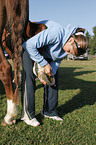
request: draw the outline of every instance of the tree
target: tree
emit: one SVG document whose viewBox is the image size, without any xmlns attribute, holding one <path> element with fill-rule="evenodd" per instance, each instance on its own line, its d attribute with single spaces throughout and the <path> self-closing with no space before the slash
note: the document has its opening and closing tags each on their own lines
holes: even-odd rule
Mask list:
<svg viewBox="0 0 96 145">
<path fill-rule="evenodd" d="M 91 36 L 87 30 L 86 35 L 88 42 L 88 51 L 90 51 L 91 47 Z"/>
<path fill-rule="evenodd" d="M 91 42 L 92 45 L 90 53 L 93 55 L 96 53 L 96 26 L 94 27 L 93 28 L 93 32 L 94 34 L 92 39 Z"/>
</svg>

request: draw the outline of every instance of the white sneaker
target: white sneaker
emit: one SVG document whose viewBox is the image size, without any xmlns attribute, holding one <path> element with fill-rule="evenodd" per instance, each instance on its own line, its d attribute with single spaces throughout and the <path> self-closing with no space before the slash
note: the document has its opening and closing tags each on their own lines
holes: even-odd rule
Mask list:
<svg viewBox="0 0 96 145">
<path fill-rule="evenodd" d="M 34 118 L 31 120 L 24 120 L 25 123 L 32 126 L 36 127 L 40 125 L 40 123 L 36 120 L 38 119 Z"/>
<path fill-rule="evenodd" d="M 40 125 L 40 123 L 36 120 L 38 119 L 34 118 L 30 120 L 28 117 L 27 113 L 25 112 L 24 116 L 20 119 L 22 120 L 27 124 L 35 127 Z"/>
<path fill-rule="evenodd" d="M 25 111 L 24 116 L 22 116 L 21 120 L 28 120 L 29 119 L 27 113 Z"/>
<path fill-rule="evenodd" d="M 44 115 L 44 117 L 47 117 L 57 121 L 63 121 L 63 119 L 58 116 L 50 116 Z"/>
</svg>

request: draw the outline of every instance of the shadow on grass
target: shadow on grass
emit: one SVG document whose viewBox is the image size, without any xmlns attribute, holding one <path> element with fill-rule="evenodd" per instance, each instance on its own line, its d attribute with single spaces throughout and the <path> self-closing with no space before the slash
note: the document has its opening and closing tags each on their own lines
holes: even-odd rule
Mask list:
<svg viewBox="0 0 96 145">
<path fill-rule="evenodd" d="M 0 100 L 4 99 L 4 98 L 6 95 L 4 87 L 2 82 L 1 81 L 0 79 Z M 1 100 L 0 103 L 1 105 Z"/>
<path fill-rule="evenodd" d="M 76 89 L 80 89 L 80 93 L 76 95 L 70 100 L 64 104 L 60 106 L 57 109 L 59 114 L 60 111 L 60 115 L 63 116 L 68 113 L 74 111 L 76 109 L 78 109 L 86 105 L 93 105 L 96 101 L 96 90 L 95 85 L 96 87 L 96 82 L 89 81 L 85 81 L 74 77 L 82 75 L 87 74 L 93 73 L 95 71 L 88 71 L 74 72 L 76 68 L 66 68 L 62 67 L 64 68 L 59 68 L 59 90 L 64 90 L 68 89 L 72 90 Z M 79 67 L 78 69 L 80 69 Z M 65 95 L 64 97 L 66 97 Z"/>
<path fill-rule="evenodd" d="M 61 117 L 68 113 L 69 113 L 86 105 L 93 105 L 96 101 L 96 92 L 95 88 L 96 82 L 89 81 L 85 81 L 74 77 L 86 74 L 90 74 L 94 72 L 95 71 L 87 71 L 73 72 L 77 69 L 81 69 L 80 67 L 78 68 L 76 67 L 72 68 L 64 67 L 60 67 L 59 70 L 59 90 L 64 90 L 68 89 L 71 90 L 80 89 L 80 93 L 76 95 L 70 100 L 64 104 L 58 107 L 57 110 L 59 114 Z M 0 99 L 2 100 L 4 96 L 2 95 L 6 95 L 5 92 L 5 90 L 1 81 L 0 82 L 0 92 L 1 96 Z M 40 88 L 43 87 L 42 84 L 39 84 L 37 87 L 38 90 Z M 40 115 L 40 114 L 36 117 L 41 118 Z M 17 122 L 17 123 L 20 122 L 19 118 Z M 64 97 L 66 97 L 65 95 Z"/>
<path fill-rule="evenodd" d="M 1 95 L 5 94 L 5 90 L 2 82 L 1 81 L 0 79 L 0 95 Z"/>
</svg>

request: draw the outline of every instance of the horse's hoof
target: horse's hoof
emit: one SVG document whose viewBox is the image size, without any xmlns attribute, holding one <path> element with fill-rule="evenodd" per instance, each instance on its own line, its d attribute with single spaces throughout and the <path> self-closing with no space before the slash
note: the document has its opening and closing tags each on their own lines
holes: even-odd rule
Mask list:
<svg viewBox="0 0 96 145">
<path fill-rule="evenodd" d="M 1 123 L 2 126 L 11 125 L 16 123 L 16 122 L 15 118 L 14 120 L 11 121 L 13 122 L 9 121 L 11 122 L 6 122 L 4 119 Z"/>
<path fill-rule="evenodd" d="M 16 122 L 15 118 L 12 122 L 14 125 Z"/>
<path fill-rule="evenodd" d="M 7 124 L 4 119 L 1 123 L 2 126 L 6 126 Z"/>
</svg>

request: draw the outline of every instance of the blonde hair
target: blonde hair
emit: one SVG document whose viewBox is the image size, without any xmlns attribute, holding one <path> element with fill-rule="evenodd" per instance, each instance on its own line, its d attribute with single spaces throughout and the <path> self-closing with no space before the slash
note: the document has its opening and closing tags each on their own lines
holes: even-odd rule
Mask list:
<svg viewBox="0 0 96 145">
<path fill-rule="evenodd" d="M 86 36 L 83 35 L 83 33 L 81 34 L 78 33 L 78 34 L 79 35 L 75 34 L 71 36 L 75 39 L 74 42 L 78 45 L 74 45 L 74 50 L 75 48 L 76 54 L 77 56 L 81 55 L 85 53 L 88 46 L 88 41 L 86 37 Z"/>
</svg>

